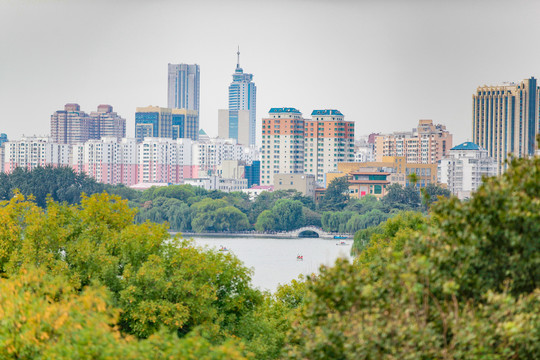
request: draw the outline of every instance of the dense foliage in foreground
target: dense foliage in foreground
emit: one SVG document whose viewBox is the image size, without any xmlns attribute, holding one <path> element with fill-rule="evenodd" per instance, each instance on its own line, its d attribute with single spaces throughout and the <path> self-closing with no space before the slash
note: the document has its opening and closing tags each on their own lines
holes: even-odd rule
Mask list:
<svg viewBox="0 0 540 360">
<path fill-rule="evenodd" d="M 102 194 L 83 198 L 80 205 L 60 205 L 50 200 L 46 211 L 18 195 L 0 207 L 0 359 L 54 358 L 59 359 L 164 358 L 206 359 L 536 359 L 540 349 L 540 158 L 514 160 L 503 177 L 489 179 L 468 202 L 461 202 L 454 198 L 437 202 L 427 218 L 415 213 L 404 213 L 361 235 L 362 242 L 354 263 L 339 261 L 332 267 L 321 267 L 319 276 L 310 276 L 280 287 L 274 295 L 261 293 L 250 286 L 250 274 L 233 255 L 219 254 L 178 239 L 169 240 L 165 226 L 147 223 L 133 224 L 133 211 L 118 197 Z"/>
</svg>

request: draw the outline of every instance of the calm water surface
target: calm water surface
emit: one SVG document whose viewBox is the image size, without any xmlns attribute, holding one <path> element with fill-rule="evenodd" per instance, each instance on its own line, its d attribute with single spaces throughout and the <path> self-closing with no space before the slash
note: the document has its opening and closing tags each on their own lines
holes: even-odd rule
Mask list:
<svg viewBox="0 0 540 360">
<path fill-rule="evenodd" d="M 230 237 L 193 237 L 197 245 L 218 249 L 223 246 L 238 257 L 249 268 L 253 268 L 252 284 L 263 290 L 275 291 L 279 284 L 289 283 L 292 279 L 296 279 L 301 274 L 317 273 L 320 265 L 332 265 L 338 257 L 349 259 L 351 246 L 340 246 L 335 244 L 340 240 L 330 240 L 315 238 L 293 238 L 287 239 L 265 238 Z M 295 258 L 300 254 L 304 257 L 304 261 L 299 261 Z M 352 239 L 347 239 L 347 243 L 352 245 Z"/>
</svg>

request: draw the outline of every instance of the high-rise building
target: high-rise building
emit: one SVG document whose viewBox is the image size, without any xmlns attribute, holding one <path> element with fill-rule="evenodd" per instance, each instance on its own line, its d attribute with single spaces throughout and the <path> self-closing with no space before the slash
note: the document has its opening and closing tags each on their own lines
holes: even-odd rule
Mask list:
<svg viewBox="0 0 540 360">
<path fill-rule="evenodd" d="M 495 159 L 498 164 L 498 173 L 503 172 L 506 168 L 505 160 L 510 152 L 512 156 L 521 157 L 534 154 L 536 146 L 536 136 L 540 131 L 540 103 L 539 99 L 540 91 L 535 78 L 531 77 L 519 83 L 505 83 L 495 86 L 479 86 L 473 97 L 473 142 L 479 146 L 487 150 L 489 156 Z"/>
<path fill-rule="evenodd" d="M 115 137 L 119 139 L 125 137 L 126 121 L 115 112 L 113 112 L 113 107 L 109 105 L 99 105 L 97 112 L 92 112 L 90 115 L 81 110 L 78 104 L 73 103 L 65 105 L 64 110 L 56 111 L 51 117 L 51 138 L 54 143 L 65 144 L 70 144 L 83 143 L 89 140 L 96 139 L 103 137 Z"/>
<path fill-rule="evenodd" d="M 304 173 L 304 119 L 300 111 L 294 108 L 271 108 L 268 117 L 262 120 L 261 178 L 261 185 L 274 185 L 274 174 L 299 174 Z"/>
<path fill-rule="evenodd" d="M 81 143 L 91 139 L 99 139 L 99 132 L 95 123 L 95 119 L 93 119 L 86 113 L 80 110 L 80 105 L 73 103 L 65 105 L 64 110 L 57 110 L 51 117 L 51 135 L 53 143 L 70 144 Z"/>
<path fill-rule="evenodd" d="M 325 184 L 325 174 L 337 171 L 337 165 L 341 162 L 350 162 L 354 161 L 354 122 L 350 121 L 345 121 L 342 113 L 337 110 L 314 110 L 311 115 L 312 120 L 305 120 L 305 129 L 304 173 L 314 175 L 316 180 L 320 184 Z"/>
<path fill-rule="evenodd" d="M 168 108 L 175 109 L 183 109 L 199 111 L 200 103 L 200 72 L 199 65 L 179 64 L 168 64 Z"/>
<path fill-rule="evenodd" d="M 126 135 L 126 120 L 118 115 L 116 112 L 113 112 L 113 107 L 110 105 L 98 105 L 97 112 L 93 112 L 89 115 L 93 120 L 91 123 L 95 126 L 97 126 L 99 135 L 98 138 L 107 137 L 114 137 L 118 139 L 124 138 Z"/>
<path fill-rule="evenodd" d="M 483 178 L 497 175 L 497 164 L 493 158 L 489 157 L 486 150 L 471 142 L 466 142 L 450 149 L 449 155 L 444 157 L 439 163 L 438 170 L 439 183 L 447 184 L 449 190 L 460 199 L 470 198 L 472 192 L 476 191 L 481 184 Z"/>
<path fill-rule="evenodd" d="M 237 55 L 238 56 L 236 69 L 233 75 L 233 81 L 229 87 L 229 91 L 228 138 L 236 139 L 240 144 L 254 146 L 256 137 L 256 87 L 252 80 L 253 74 L 244 73 L 239 60 L 240 53 L 238 50 Z M 249 111 L 248 131 L 249 139 L 249 143 L 244 143 L 240 142 L 240 133 L 244 130 L 240 124 L 242 115 L 239 110 L 245 110 Z"/>
<path fill-rule="evenodd" d="M 433 120 L 419 120 L 418 127 L 409 132 L 396 132 L 386 135 L 379 135 L 375 137 L 375 161 L 382 162 L 383 156 L 405 157 L 407 162 L 425 164 L 436 164 L 443 156 L 447 155 L 449 150 L 452 146 L 452 136 L 446 129 L 445 125 L 433 125 Z"/>
<path fill-rule="evenodd" d="M 146 137 L 172 138 L 173 134 L 172 125 L 172 110 L 168 108 L 163 108 L 155 106 L 150 106 L 146 107 L 139 107 L 136 109 L 135 120 L 135 138 L 140 142 Z"/>
</svg>

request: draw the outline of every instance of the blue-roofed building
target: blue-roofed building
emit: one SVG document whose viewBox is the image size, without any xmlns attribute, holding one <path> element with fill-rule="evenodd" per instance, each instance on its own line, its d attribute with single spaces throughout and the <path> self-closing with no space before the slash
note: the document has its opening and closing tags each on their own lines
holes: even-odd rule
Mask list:
<svg viewBox="0 0 540 360">
<path fill-rule="evenodd" d="M 300 114 L 302 113 L 298 110 L 294 108 L 284 107 L 280 107 L 282 108 L 271 108 L 269 112 L 269 114 L 280 113 L 289 113 Z"/>
<path fill-rule="evenodd" d="M 471 142 L 465 142 L 452 148 L 450 150 L 456 151 L 481 150 L 482 148 L 476 144 Z"/>
<path fill-rule="evenodd" d="M 472 142 L 465 142 L 450 149 L 449 154 L 443 157 L 438 164 L 438 178 L 440 183 L 446 184 L 451 193 L 461 199 L 469 198 L 474 191 L 476 191 L 481 184 L 484 177 L 496 176 L 497 172 L 497 162 L 491 157 L 489 157 L 487 150 Z"/>
<path fill-rule="evenodd" d="M 332 109 L 328 109 L 326 110 L 313 110 L 311 114 L 311 116 L 325 116 L 332 115 L 339 116 L 343 116 L 343 114 L 338 110 Z"/>
</svg>

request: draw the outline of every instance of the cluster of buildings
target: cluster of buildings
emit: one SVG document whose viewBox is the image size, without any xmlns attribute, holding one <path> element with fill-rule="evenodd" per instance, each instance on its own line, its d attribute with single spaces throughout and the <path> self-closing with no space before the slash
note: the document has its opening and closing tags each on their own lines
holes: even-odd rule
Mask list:
<svg viewBox="0 0 540 360">
<path fill-rule="evenodd" d="M 8 173 L 19 167 L 30 169 L 41 165 L 69 166 L 94 178 L 99 182 L 145 188 L 153 185 L 186 184 L 225 191 L 246 191 L 253 195 L 275 189 L 294 189 L 317 199 L 332 180 L 346 176 L 351 196 L 359 198 L 366 195 L 385 196 L 389 184 L 414 185 L 421 188 L 433 184 L 445 186 L 460 198 L 469 198 L 482 182 L 482 177 L 504 173 L 508 156 L 529 156 L 538 151 L 535 141 L 540 129 L 540 88 L 533 77 L 518 83 L 505 83 L 499 86 L 479 86 L 473 97 L 473 140 L 454 146 L 452 136 L 443 124 L 434 124 L 432 120 L 420 120 L 413 130 L 382 134 L 376 133 L 355 139 L 355 122 L 349 120 L 337 109 L 312 110 L 310 117 L 304 117 L 300 111 L 291 107 L 274 107 L 260 121 L 261 147 L 256 147 L 256 88 L 252 76 L 241 69 L 238 50 L 238 60 L 229 89 L 229 108 L 218 110 L 218 137 L 212 139 L 199 127 L 200 81 L 199 64 L 168 64 L 168 95 L 166 108 L 157 106 L 137 107 L 135 114 L 135 132 L 133 137 L 126 137 L 126 120 L 117 114 L 110 105 L 99 105 L 96 112 L 84 113 L 78 104 L 68 104 L 51 116 L 50 136 L 25 138 L 9 142 L 6 134 L 0 134 L 0 170 Z"/>
</svg>

